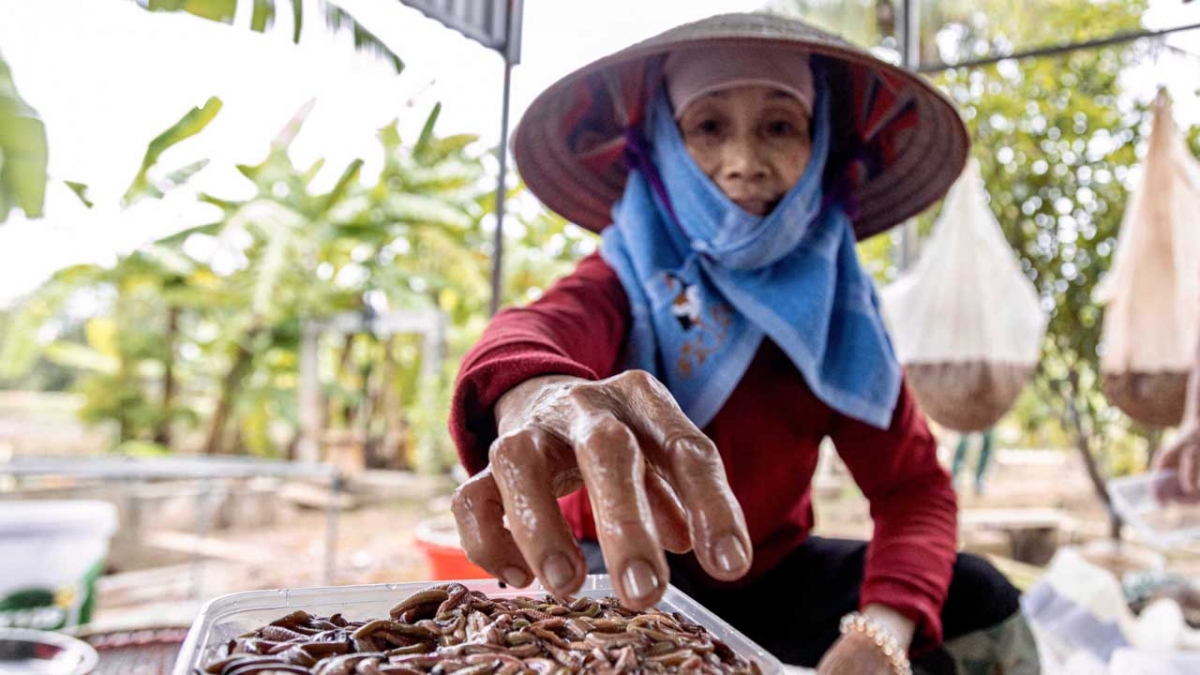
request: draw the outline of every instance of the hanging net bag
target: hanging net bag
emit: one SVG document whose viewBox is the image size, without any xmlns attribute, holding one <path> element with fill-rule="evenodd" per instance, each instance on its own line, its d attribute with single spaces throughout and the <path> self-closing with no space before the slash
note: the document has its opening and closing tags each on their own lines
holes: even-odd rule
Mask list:
<svg viewBox="0 0 1200 675">
<path fill-rule="evenodd" d="M 1129 197 L 1111 270 L 1098 287 L 1096 297 L 1105 307 L 1102 331 L 1101 367 L 1107 399 L 1135 420 L 1151 426 L 1177 426 L 1183 415 L 1188 375 L 1194 360 L 1200 322 L 1200 183 L 1200 164 L 1190 153 L 1173 122 L 1170 103 L 1162 91 L 1153 105 L 1153 125 L 1139 185 Z"/>
<path fill-rule="evenodd" d="M 950 191 L 930 239 L 916 267 L 880 291 L 897 354 L 905 367 L 907 379 L 926 414 L 940 425 L 959 432 L 981 431 L 992 426 L 1008 411 L 1024 387 L 1038 361 L 1047 318 L 1040 306 L 1035 288 L 1022 271 L 989 206 L 977 163 L 973 159 Z"/>
</svg>

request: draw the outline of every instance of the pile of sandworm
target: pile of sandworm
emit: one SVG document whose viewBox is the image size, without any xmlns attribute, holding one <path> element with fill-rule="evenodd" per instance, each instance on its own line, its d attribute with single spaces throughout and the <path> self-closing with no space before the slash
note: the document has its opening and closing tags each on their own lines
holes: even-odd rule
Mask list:
<svg viewBox="0 0 1200 675">
<path fill-rule="evenodd" d="M 603 673 L 760 673 L 757 664 L 737 654 L 707 630 L 678 613 L 629 610 L 614 597 L 559 600 L 549 596 L 538 599 L 525 597 L 495 598 L 455 583 L 429 587 L 408 597 L 390 611 L 390 618 L 351 622 L 339 614 L 321 618 L 299 610 L 225 644 L 223 656 L 194 671 L 199 675 L 280 675 L 291 673 L 310 675 L 489 675 Z"/>
</svg>

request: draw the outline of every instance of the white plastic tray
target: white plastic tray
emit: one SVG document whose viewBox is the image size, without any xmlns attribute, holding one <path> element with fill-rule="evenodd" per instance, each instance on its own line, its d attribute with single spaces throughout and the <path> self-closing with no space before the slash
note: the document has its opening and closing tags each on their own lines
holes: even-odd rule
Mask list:
<svg viewBox="0 0 1200 675">
<path fill-rule="evenodd" d="M 319 615 L 342 614 L 352 621 L 387 617 L 390 609 L 408 596 L 431 585 L 450 582 L 431 581 L 397 584 L 383 584 L 244 592 L 219 597 L 207 603 L 192 625 L 171 675 L 191 675 L 193 670 L 219 656 L 219 649 L 232 638 L 261 627 L 292 611 L 300 609 Z M 721 619 L 672 586 L 656 606 L 663 611 L 678 612 L 706 629 L 740 655 L 757 663 L 764 675 L 783 675 L 783 666 L 778 660 Z M 520 596 L 537 597 L 546 593 L 539 584 L 523 589 L 501 588 L 495 580 L 478 579 L 458 581 L 469 589 L 481 591 L 490 597 L 505 598 Z M 607 574 L 589 576 L 576 596 L 604 597 L 616 593 Z"/>
<path fill-rule="evenodd" d="M 1115 479 L 1108 482 L 1109 491 L 1113 501 L 1113 506 L 1117 513 L 1149 543 L 1162 548 L 1167 548 L 1200 539 L 1200 495 L 1185 496 L 1179 487 L 1175 471 L 1160 471 Z"/>
</svg>

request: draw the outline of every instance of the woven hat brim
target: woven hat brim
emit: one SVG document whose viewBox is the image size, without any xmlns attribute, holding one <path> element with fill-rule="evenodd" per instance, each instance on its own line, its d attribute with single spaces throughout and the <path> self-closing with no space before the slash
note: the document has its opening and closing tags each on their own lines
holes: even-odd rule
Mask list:
<svg viewBox="0 0 1200 675">
<path fill-rule="evenodd" d="M 850 188 L 857 210 L 852 215 L 857 238 L 862 239 L 884 231 L 929 207 L 944 195 L 964 169 L 970 144 L 966 128 L 953 105 L 924 78 L 887 63 L 837 37 L 798 21 L 766 14 L 730 14 L 680 26 L 615 53 L 572 72 L 545 90 L 525 112 L 515 131 L 512 148 L 518 169 L 526 185 L 546 206 L 573 222 L 597 233 L 611 223 L 611 207 L 623 192 L 627 170 L 620 158 L 604 171 L 583 162 L 579 147 L 571 147 L 569 123 L 583 105 L 579 97 L 596 90 L 598 81 L 612 94 L 610 104 L 619 115 L 622 105 L 643 106 L 656 85 L 653 65 L 672 50 L 686 46 L 716 42 L 739 44 L 753 42 L 807 53 L 838 65 L 846 78 L 830 82 L 835 92 L 851 109 L 853 133 L 863 136 L 864 147 L 877 150 L 859 159 L 858 177 Z M 617 135 L 589 150 L 590 155 L 602 155 L 608 142 L 617 157 L 622 139 Z"/>
</svg>

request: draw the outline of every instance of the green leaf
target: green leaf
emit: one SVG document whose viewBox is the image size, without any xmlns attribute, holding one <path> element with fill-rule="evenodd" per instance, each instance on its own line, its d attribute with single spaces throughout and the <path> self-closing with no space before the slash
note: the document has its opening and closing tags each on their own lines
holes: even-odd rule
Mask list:
<svg viewBox="0 0 1200 675">
<path fill-rule="evenodd" d="M 12 208 L 20 208 L 29 219 L 42 217 L 47 179 L 48 147 L 44 125 L 36 111 L 23 100 L 18 93 L 9 66 L 0 56 L 0 223 L 4 222 Z"/>
<path fill-rule="evenodd" d="M 98 354 L 118 360 L 120 355 L 119 336 L 119 329 L 115 320 L 107 317 L 98 317 L 88 321 L 85 326 L 85 334 L 88 346 Z"/>
<path fill-rule="evenodd" d="M 275 15 L 275 4 L 274 0 L 254 0 L 253 12 L 251 23 L 251 30 L 257 32 L 264 32 L 270 29 L 274 25 Z"/>
<path fill-rule="evenodd" d="M 164 179 L 167 189 L 173 188 L 181 186 L 197 173 L 202 170 L 209 164 L 210 160 L 206 158 L 180 168 L 168 174 Z"/>
<path fill-rule="evenodd" d="M 178 121 L 151 141 L 147 148 L 141 167 L 133 182 L 123 197 L 122 204 L 126 207 L 146 197 L 162 197 L 162 190 L 150 181 L 149 172 L 154 168 L 162 154 L 171 147 L 190 137 L 200 133 L 215 117 L 223 105 L 218 97 L 210 97 L 202 108 L 193 108 Z M 182 171 L 186 171 L 190 167 L 185 167 Z"/>
<path fill-rule="evenodd" d="M 64 182 L 88 209 L 92 208 L 94 204 L 87 195 L 88 187 L 86 184 L 70 181 L 64 181 Z"/>
<path fill-rule="evenodd" d="M 471 223 L 470 218 L 462 210 L 435 197 L 416 194 L 392 194 L 387 197 L 384 203 L 385 210 L 390 218 L 410 223 L 436 224 L 467 228 Z"/>
<path fill-rule="evenodd" d="M 381 39 L 371 32 L 349 13 L 327 0 L 322 0 L 322 4 L 325 14 L 326 24 L 329 29 L 336 33 L 342 30 L 350 30 L 353 36 L 354 44 L 357 50 L 367 52 L 385 60 L 390 63 L 395 73 L 400 74 L 404 69 L 404 64 L 401 58 L 392 51 Z"/>
<path fill-rule="evenodd" d="M 419 138 L 413 150 L 413 154 L 420 159 L 425 157 L 428 151 L 430 142 L 433 137 L 434 129 L 442 107 L 439 101 L 433 108 L 427 120 L 424 125 Z"/>
<path fill-rule="evenodd" d="M 320 158 L 313 163 L 301 176 L 301 182 L 306 187 L 310 185 L 325 164 L 325 158 Z"/>
<path fill-rule="evenodd" d="M 70 368 L 107 375 L 116 375 L 120 368 L 119 357 L 103 354 L 87 346 L 78 343 L 58 342 L 47 346 L 46 351 L 46 357 L 51 361 L 59 365 Z"/>
<path fill-rule="evenodd" d="M 240 206 L 240 202 L 224 199 L 207 194 L 201 194 L 197 196 L 198 201 L 215 206 L 225 211 L 234 211 Z M 244 165 L 238 165 L 237 169 L 244 174 L 245 173 L 242 169 Z"/>
<path fill-rule="evenodd" d="M 397 149 L 401 144 L 401 138 L 398 125 L 399 125 L 398 118 L 394 120 L 377 131 L 377 136 L 386 150 L 391 151 Z"/>
<path fill-rule="evenodd" d="M 278 228 L 269 239 L 266 250 L 258 267 L 251 304 L 251 311 L 256 320 L 266 316 L 275 300 L 274 295 L 277 283 L 282 273 L 286 261 L 290 235 L 286 228 Z"/>
<path fill-rule="evenodd" d="M 137 0 L 142 7 L 150 11 L 161 12 L 177 12 L 182 11 L 203 18 L 224 23 L 232 23 L 236 12 L 237 0 Z"/>
<path fill-rule="evenodd" d="M 460 134 L 438 139 L 430 144 L 430 152 L 439 157 L 447 157 L 463 150 L 472 144 L 478 141 L 478 136 L 474 134 Z"/>
<path fill-rule="evenodd" d="M 299 44 L 302 29 L 303 19 L 303 4 L 304 0 L 291 0 L 293 16 L 293 42 Z"/>
<path fill-rule="evenodd" d="M 404 70 L 403 61 L 377 36 L 364 26 L 347 11 L 327 0 L 318 0 L 319 6 L 325 15 L 326 28 L 332 32 L 350 31 L 356 49 L 382 58 L 388 62 L 397 74 Z M 184 12 L 203 18 L 228 24 L 233 23 L 236 14 L 237 0 L 137 0 L 138 4 L 149 11 L 160 12 Z M 265 32 L 273 27 L 277 10 L 276 0 L 253 0 L 250 30 L 257 32 Z M 298 44 L 301 38 L 304 20 L 304 0 L 289 0 L 292 12 L 292 41 Z"/>
<path fill-rule="evenodd" d="M 430 168 L 420 167 L 413 168 L 403 176 L 403 185 L 407 191 L 426 193 L 444 193 L 453 192 L 474 186 L 484 174 L 480 166 L 463 162 L 442 162 Z"/>
<path fill-rule="evenodd" d="M 344 198 L 351 187 L 360 174 L 364 162 L 360 159 L 356 159 L 344 170 L 336 185 L 325 197 L 319 211 L 319 215 L 323 216 L 328 213 L 337 204 Z"/>
<path fill-rule="evenodd" d="M 55 293 L 57 287 L 63 287 L 69 291 L 75 289 L 66 286 L 80 287 L 103 282 L 109 271 L 99 265 L 91 264 L 78 264 L 63 268 L 56 272 L 52 278 L 43 289 L 38 291 L 39 295 L 44 292 Z"/>
</svg>

